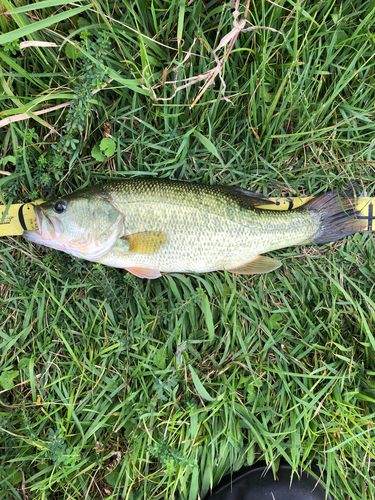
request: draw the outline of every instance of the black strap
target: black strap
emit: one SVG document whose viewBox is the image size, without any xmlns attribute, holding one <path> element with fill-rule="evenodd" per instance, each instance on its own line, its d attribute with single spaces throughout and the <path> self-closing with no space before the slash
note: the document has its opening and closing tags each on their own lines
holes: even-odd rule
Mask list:
<svg viewBox="0 0 375 500">
<path fill-rule="evenodd" d="M 24 218 L 23 212 L 23 208 L 26 204 L 27 203 L 23 204 L 22 204 L 19 209 L 18 214 L 19 221 L 23 230 L 27 230 L 27 229 Z"/>
</svg>

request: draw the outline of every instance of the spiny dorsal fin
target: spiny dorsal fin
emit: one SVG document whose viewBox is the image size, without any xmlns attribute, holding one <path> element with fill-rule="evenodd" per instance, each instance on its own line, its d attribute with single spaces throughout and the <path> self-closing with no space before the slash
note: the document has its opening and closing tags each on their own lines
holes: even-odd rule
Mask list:
<svg viewBox="0 0 375 500">
<path fill-rule="evenodd" d="M 166 234 L 158 231 L 146 231 L 146 232 L 130 234 L 131 235 L 124 236 L 120 239 L 126 240 L 130 244 L 128 251 L 130 251 L 142 254 L 146 254 L 150 255 L 156 253 L 167 240 Z"/>
<path fill-rule="evenodd" d="M 218 185 L 217 188 L 230 194 L 240 200 L 247 205 L 254 208 L 255 207 L 265 205 L 273 205 L 274 202 L 267 198 L 259 194 L 252 192 L 246 190 L 236 186 L 232 186 Z"/>
<path fill-rule="evenodd" d="M 227 271 L 237 274 L 256 274 L 267 273 L 273 271 L 281 266 L 281 261 L 260 255 L 253 260 L 243 265 L 233 269 L 227 269 Z"/>
</svg>

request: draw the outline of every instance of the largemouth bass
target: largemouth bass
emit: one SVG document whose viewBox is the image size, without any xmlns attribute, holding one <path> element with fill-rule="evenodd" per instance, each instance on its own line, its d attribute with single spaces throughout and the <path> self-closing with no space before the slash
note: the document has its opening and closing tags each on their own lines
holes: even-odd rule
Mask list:
<svg viewBox="0 0 375 500">
<path fill-rule="evenodd" d="M 258 207 L 271 203 L 268 199 L 237 187 L 211 186 L 179 181 L 139 178 L 111 181 L 47 202 L 35 207 L 38 230 L 26 231 L 24 236 L 27 240 L 60 250 L 80 258 L 127 270 L 139 277 L 152 279 L 171 272 L 196 272 L 200 273 L 225 269 L 230 272 L 242 274 L 265 273 L 275 270 L 281 265 L 281 261 L 260 255 L 267 252 L 294 245 L 331 242 L 365 229 L 365 222 L 357 217 L 355 206 L 355 193 L 352 187 L 323 194 L 297 209 L 288 212 L 267 210 Z"/>
</svg>

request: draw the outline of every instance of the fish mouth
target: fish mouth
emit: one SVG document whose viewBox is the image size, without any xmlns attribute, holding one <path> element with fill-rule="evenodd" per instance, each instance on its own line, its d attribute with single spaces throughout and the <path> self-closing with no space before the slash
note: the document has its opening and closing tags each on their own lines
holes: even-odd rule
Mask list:
<svg viewBox="0 0 375 500">
<path fill-rule="evenodd" d="M 23 237 L 27 240 L 36 243 L 42 244 L 46 246 L 51 246 L 50 242 L 54 241 L 54 245 L 55 247 L 56 241 L 62 233 L 63 231 L 60 221 L 56 218 L 52 216 L 49 216 L 46 214 L 41 206 L 34 206 L 35 215 L 35 219 L 39 228 L 35 230 L 27 230 L 23 233 Z"/>
</svg>

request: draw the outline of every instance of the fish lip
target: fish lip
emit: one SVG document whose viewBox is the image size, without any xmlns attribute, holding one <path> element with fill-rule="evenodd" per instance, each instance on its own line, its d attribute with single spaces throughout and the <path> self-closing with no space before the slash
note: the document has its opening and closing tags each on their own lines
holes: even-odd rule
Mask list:
<svg viewBox="0 0 375 500">
<path fill-rule="evenodd" d="M 23 236 L 26 240 L 37 243 L 46 244 L 45 242 L 53 239 L 57 237 L 62 234 L 62 229 L 61 225 L 58 220 L 53 221 L 45 212 L 41 206 L 35 206 L 34 209 L 36 223 L 37 221 L 38 228 L 34 230 L 28 230 L 24 231 Z"/>
<path fill-rule="evenodd" d="M 41 228 L 42 226 L 41 209 L 39 206 L 34 206 L 35 220 L 37 223 L 38 228 L 34 230 L 25 230 L 23 234 L 22 233 L 23 238 L 29 241 L 34 242 L 38 242 L 42 239 Z"/>
<path fill-rule="evenodd" d="M 34 208 L 36 223 L 37 221 L 38 229 L 34 231 L 41 236 L 42 219 L 41 214 L 42 210 L 40 206 L 35 206 Z"/>
</svg>

